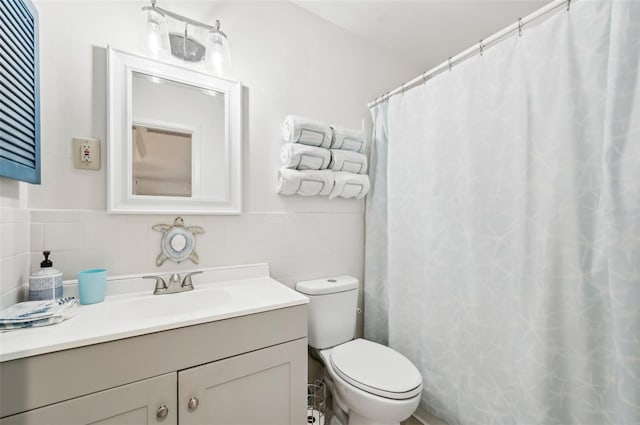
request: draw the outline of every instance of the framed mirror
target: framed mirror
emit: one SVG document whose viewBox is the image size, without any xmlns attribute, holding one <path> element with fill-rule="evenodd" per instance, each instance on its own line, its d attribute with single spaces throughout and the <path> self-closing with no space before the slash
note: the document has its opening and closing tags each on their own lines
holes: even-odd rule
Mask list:
<svg viewBox="0 0 640 425">
<path fill-rule="evenodd" d="M 109 47 L 108 52 L 108 209 L 109 213 L 180 214 L 241 214 L 241 194 L 241 83 L 179 66 L 120 51 Z"/>
</svg>

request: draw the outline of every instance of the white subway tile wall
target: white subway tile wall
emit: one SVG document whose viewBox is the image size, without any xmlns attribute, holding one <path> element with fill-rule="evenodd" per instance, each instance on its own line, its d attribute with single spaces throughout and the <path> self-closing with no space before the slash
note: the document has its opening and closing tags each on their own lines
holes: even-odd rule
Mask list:
<svg viewBox="0 0 640 425">
<path fill-rule="evenodd" d="M 292 287 L 297 281 L 338 274 L 351 274 L 361 279 L 363 267 L 362 260 L 364 223 L 362 212 L 339 213 L 246 213 L 240 216 L 184 216 L 185 224 L 202 226 L 207 232 L 196 237 L 196 250 L 200 258 L 200 264 L 196 265 L 188 261 L 177 264 L 169 262 L 158 268 L 154 264 L 160 249 L 161 233 L 151 229 L 157 223 L 172 223 L 176 216 L 155 216 L 110 215 L 100 211 L 54 210 L 33 210 L 31 214 L 31 269 L 38 270 L 43 248 L 52 251 L 51 258 L 55 267 L 64 273 L 64 279 L 74 279 L 78 270 L 100 267 L 108 268 L 111 275 L 119 275 L 146 272 L 160 273 L 209 267 L 265 262 L 270 264 L 272 277 Z M 18 226 L 8 226 L 10 236 Z M 25 220 L 24 229 L 29 230 L 29 224 Z M 24 242 L 24 249 L 28 249 L 28 243 Z M 9 242 L 14 248 L 19 245 Z"/>
<path fill-rule="evenodd" d="M 18 207 L 1 207 L 0 212 L 0 309 L 19 301 L 22 294 L 18 289 L 29 277 L 30 239 L 29 210 Z"/>
</svg>

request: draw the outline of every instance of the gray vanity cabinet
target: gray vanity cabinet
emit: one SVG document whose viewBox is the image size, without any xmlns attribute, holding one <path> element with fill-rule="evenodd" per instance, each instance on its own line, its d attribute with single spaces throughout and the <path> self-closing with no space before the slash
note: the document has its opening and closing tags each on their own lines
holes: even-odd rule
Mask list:
<svg viewBox="0 0 640 425">
<path fill-rule="evenodd" d="M 154 333 L 0 363 L 0 425 L 108 424 L 219 425 L 290 425 L 306 423 L 307 344 L 306 304 L 249 315 Z"/>
<path fill-rule="evenodd" d="M 303 423 L 298 420 L 304 417 L 306 402 L 304 388 L 300 388 L 299 378 L 306 376 L 306 357 L 299 355 L 307 350 L 305 339 L 279 345 L 199 366 L 102 391 L 8 417 L 0 420 L 0 425 L 39 425 L 48 424 L 83 425 L 90 424 L 109 425 L 142 424 L 185 425 L 281 425 Z"/>
</svg>

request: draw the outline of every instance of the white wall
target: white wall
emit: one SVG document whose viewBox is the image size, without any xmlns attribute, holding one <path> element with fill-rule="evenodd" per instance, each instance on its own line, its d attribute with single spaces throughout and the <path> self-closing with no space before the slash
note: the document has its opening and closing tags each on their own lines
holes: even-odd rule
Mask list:
<svg viewBox="0 0 640 425">
<path fill-rule="evenodd" d="M 208 233 L 198 236 L 197 245 L 202 267 L 267 261 L 271 264 L 273 276 L 290 285 L 299 280 L 346 273 L 362 278 L 363 264 L 363 201 L 320 198 L 282 197 L 274 194 L 281 142 L 281 123 L 286 114 L 304 115 L 335 124 L 360 127 L 363 120 L 369 120 L 366 104 L 386 89 L 412 77 L 415 71 L 345 31 L 331 25 L 286 1 L 228 2 L 165 2 L 161 6 L 206 22 L 221 19 L 224 31 L 229 35 L 234 68 L 232 77 L 244 83 L 244 213 L 240 216 L 185 216 L 186 225 L 202 225 Z M 172 223 L 173 216 L 106 215 L 106 174 L 104 161 L 100 172 L 72 169 L 71 138 L 75 136 L 95 137 L 103 140 L 102 151 L 106 153 L 106 45 L 133 52 L 139 50 L 143 22 L 139 8 L 147 2 L 130 1 L 54 2 L 36 1 L 40 13 L 42 121 L 42 186 L 29 186 L 31 269 L 38 269 L 42 249 L 51 249 L 55 267 L 63 271 L 66 279 L 73 278 L 78 270 L 91 267 L 107 267 L 112 275 L 145 272 L 163 272 L 197 267 L 190 263 L 156 268 L 154 262 L 159 250 L 160 234 L 150 229 L 155 223 Z"/>
</svg>

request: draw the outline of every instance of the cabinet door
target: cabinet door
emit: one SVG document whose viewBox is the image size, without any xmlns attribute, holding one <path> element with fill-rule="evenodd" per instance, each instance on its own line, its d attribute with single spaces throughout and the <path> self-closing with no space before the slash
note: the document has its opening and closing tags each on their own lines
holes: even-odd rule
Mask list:
<svg viewBox="0 0 640 425">
<path fill-rule="evenodd" d="M 178 388 L 179 420 L 181 425 L 280 425 L 293 424 L 297 425 L 306 423 L 307 338 L 263 349 L 178 372 Z"/>
<path fill-rule="evenodd" d="M 88 395 L 0 419 L 0 425 L 53 425 L 98 424 L 102 425 L 151 424 L 177 425 L 176 395 L 177 373 L 171 373 Z M 167 414 L 164 418 L 158 417 L 159 409 L 164 405 L 168 408 Z"/>
</svg>

